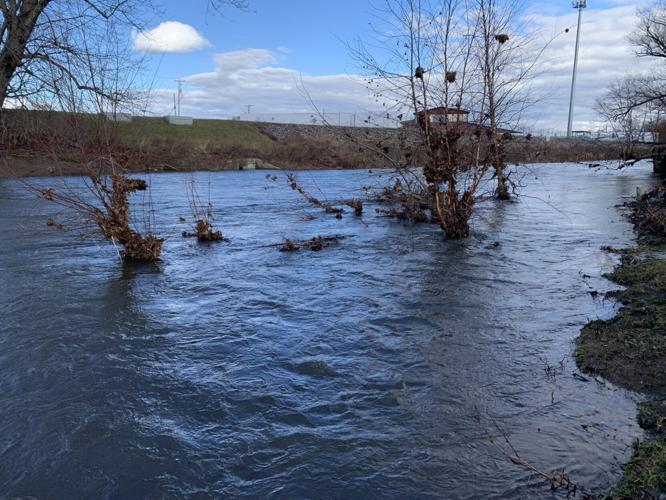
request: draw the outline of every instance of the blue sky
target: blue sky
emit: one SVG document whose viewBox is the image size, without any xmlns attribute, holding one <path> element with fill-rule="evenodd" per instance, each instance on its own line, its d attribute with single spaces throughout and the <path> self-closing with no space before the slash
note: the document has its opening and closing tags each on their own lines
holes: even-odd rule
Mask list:
<svg viewBox="0 0 666 500">
<path fill-rule="evenodd" d="M 359 69 L 348 53 L 346 43 L 359 39 L 371 40 L 373 34 L 370 24 L 376 21 L 376 11 L 369 0 L 342 0 L 332 1 L 310 0 L 250 0 L 251 9 L 245 13 L 228 7 L 224 16 L 211 12 L 204 0 L 188 1 L 164 0 L 158 3 L 161 13 L 147 20 L 146 30 L 160 29 L 133 43 L 138 51 L 148 53 L 151 72 L 155 75 L 152 112 L 158 114 L 168 113 L 172 104 L 176 78 L 186 79 L 182 112 L 199 117 L 227 117 L 242 114 L 249 103 L 254 105 L 253 112 L 271 113 L 312 112 L 313 108 L 301 92 L 304 87 L 317 105 L 329 111 L 351 111 L 372 109 L 373 103 L 358 74 Z M 648 61 L 637 61 L 626 38 L 636 23 L 636 7 L 648 2 L 623 0 L 600 1 L 590 0 L 584 12 L 575 128 L 587 129 L 597 127 L 599 118 L 593 110 L 594 102 L 612 80 L 648 67 Z M 568 27 L 572 30 L 550 46 L 542 58 L 541 76 L 536 81 L 536 90 L 546 96 L 538 110 L 527 113 L 524 126 L 534 129 L 540 128 L 561 130 L 565 124 L 575 36 L 576 12 L 569 1 L 525 2 L 526 18 L 546 39 Z M 164 52 L 164 47 L 176 39 L 180 40 Z"/>
<path fill-rule="evenodd" d="M 183 76 L 183 69 L 187 68 L 186 73 L 196 73 L 209 70 L 211 54 L 215 52 L 242 50 L 248 48 L 266 48 L 280 53 L 280 62 L 312 75 L 352 72 L 356 69 L 347 54 L 345 43 L 367 32 L 372 10 L 369 2 L 356 0 L 323 1 L 319 0 L 251 0 L 251 11 L 243 12 L 227 7 L 224 17 L 207 9 L 204 0 L 186 2 L 171 0 L 159 3 L 164 19 L 155 19 L 155 25 L 164 20 L 177 21 L 192 25 L 212 44 L 211 48 L 183 55 L 173 55 L 163 59 L 161 75 L 175 77 Z"/>
</svg>

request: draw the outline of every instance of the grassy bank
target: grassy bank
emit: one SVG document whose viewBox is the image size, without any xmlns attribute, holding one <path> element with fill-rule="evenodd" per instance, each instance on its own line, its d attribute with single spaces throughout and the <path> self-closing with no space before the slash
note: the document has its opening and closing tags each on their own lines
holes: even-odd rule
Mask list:
<svg viewBox="0 0 666 500">
<path fill-rule="evenodd" d="M 617 488 L 617 494 L 624 499 L 652 499 L 666 493 L 666 264 L 666 235 L 658 221 L 666 221 L 666 190 L 662 189 L 645 195 L 631 206 L 630 218 L 635 225 L 639 238 L 639 247 L 623 251 L 620 265 L 606 277 L 626 288 L 610 294 L 623 305 L 614 318 L 606 321 L 592 321 L 582 329 L 575 353 L 576 362 L 582 371 L 598 374 L 618 385 L 643 393 L 649 400 L 639 406 L 638 421 L 647 432 L 647 440 L 635 443 L 633 456 L 625 468 L 623 477 Z"/>
<path fill-rule="evenodd" d="M 411 130 L 318 126 L 198 119 L 190 126 L 171 125 L 161 118 L 134 118 L 131 123 L 112 123 L 93 115 L 23 110 L 2 110 L 0 128 L 0 175 L 20 176 L 87 173 L 86 163 L 111 152 L 132 171 L 238 170 L 239 161 L 249 158 L 261 159 L 265 164 L 291 169 L 334 168 L 376 168 L 393 166 L 389 159 L 405 156 L 399 144 L 408 144 L 418 153 L 411 160 L 419 164 L 417 137 Z M 507 160 L 516 163 L 537 163 L 574 161 L 591 162 L 617 158 L 622 148 L 620 144 L 606 141 L 529 138 L 517 136 L 507 144 Z"/>
<path fill-rule="evenodd" d="M 180 144 L 193 151 L 205 152 L 213 149 L 244 145 L 249 148 L 266 148 L 273 142 L 270 137 L 263 133 L 255 126 L 249 123 L 224 120 L 195 120 L 192 126 L 179 126 L 171 125 L 162 119 L 154 118 L 135 118 L 131 123 L 116 123 L 118 136 L 123 143 L 146 149 L 155 148 L 161 148 L 167 145 Z"/>
</svg>

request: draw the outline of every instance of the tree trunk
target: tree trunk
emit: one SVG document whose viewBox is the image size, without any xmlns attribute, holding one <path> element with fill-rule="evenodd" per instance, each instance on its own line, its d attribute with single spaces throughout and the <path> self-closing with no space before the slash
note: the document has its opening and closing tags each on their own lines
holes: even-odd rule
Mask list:
<svg viewBox="0 0 666 500">
<path fill-rule="evenodd" d="M 19 7 L 10 8 L 3 2 L 2 10 L 6 31 L 6 37 L 0 51 L 0 110 L 7 97 L 11 81 L 17 69 L 22 63 L 25 56 L 26 48 L 34 30 L 39 17 L 51 0 L 24 0 Z"/>
<path fill-rule="evenodd" d="M 511 197 L 509 193 L 507 184 L 508 184 L 507 178 L 505 174 L 505 166 L 495 167 L 497 180 L 497 186 L 496 195 L 497 199 L 502 200 L 509 200 Z"/>
<path fill-rule="evenodd" d="M 466 192 L 460 197 L 454 186 L 450 186 L 442 193 L 437 193 L 436 200 L 440 217 L 440 225 L 446 234 L 447 238 L 457 240 L 469 237 L 470 231 L 469 220 L 473 211 L 474 201 L 474 197 L 470 192 Z M 445 205 L 442 208 L 441 204 Z"/>
</svg>

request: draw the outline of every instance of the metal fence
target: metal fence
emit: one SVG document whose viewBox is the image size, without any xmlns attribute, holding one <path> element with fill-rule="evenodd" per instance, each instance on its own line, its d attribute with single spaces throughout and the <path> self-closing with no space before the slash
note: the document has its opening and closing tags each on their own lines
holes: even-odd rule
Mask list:
<svg viewBox="0 0 666 500">
<path fill-rule="evenodd" d="M 382 115 L 366 112 L 323 112 L 321 113 L 254 113 L 239 115 L 231 118 L 235 120 L 256 122 L 290 124 L 313 125 L 326 125 L 341 126 L 364 127 L 395 128 L 400 125 L 399 120 L 386 115 Z"/>
</svg>

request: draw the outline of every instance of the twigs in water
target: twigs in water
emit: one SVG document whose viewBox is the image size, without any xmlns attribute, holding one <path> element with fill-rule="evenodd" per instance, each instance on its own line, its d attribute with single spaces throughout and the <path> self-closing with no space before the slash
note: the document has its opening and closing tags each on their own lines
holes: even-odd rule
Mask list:
<svg viewBox="0 0 666 500">
<path fill-rule="evenodd" d="M 345 204 L 354 210 L 354 215 L 358 217 L 362 216 L 363 210 L 363 202 L 359 199 L 355 198 L 350 200 L 345 201 Z"/>
<path fill-rule="evenodd" d="M 426 189 L 420 186 L 414 186 L 412 182 L 403 184 L 398 178 L 393 185 L 384 187 L 385 188 L 374 196 L 375 201 L 385 204 L 394 205 L 398 205 L 398 207 L 384 208 L 379 208 L 375 209 L 376 213 L 387 217 L 420 223 L 439 223 L 436 216 L 431 210 Z"/>
<path fill-rule="evenodd" d="M 507 431 L 494 420 L 492 422 L 495 428 L 496 434 L 492 433 L 486 429 L 485 434 L 486 438 L 491 445 L 512 463 L 521 467 L 543 478 L 550 486 L 552 490 L 563 490 L 566 494 L 566 498 L 576 497 L 577 492 L 582 489 L 572 480 L 563 468 L 552 473 L 549 473 L 538 468 L 523 458 L 514 447 L 509 438 Z M 479 424 L 481 423 L 481 416 L 478 408 L 476 411 L 476 419 Z M 586 495 L 584 498 L 592 498 Z"/>
<path fill-rule="evenodd" d="M 544 478 L 550 485 L 551 489 L 556 490 L 562 488 L 566 491 L 567 495 L 575 497 L 578 489 L 577 485 L 568 475 L 564 469 L 551 473 L 546 472 L 539 469 L 521 457 L 510 441 L 507 433 L 500 425 L 495 422 L 495 427 L 499 434 L 499 438 L 486 430 L 486 437 L 491 444 L 511 462 L 524 468 Z M 499 442 L 500 437 L 503 443 Z"/>
<path fill-rule="evenodd" d="M 225 240 L 222 231 L 214 231 L 211 223 L 202 219 L 196 220 L 195 228 L 195 232 L 183 231 L 182 236 L 185 238 L 197 238 L 199 242 L 204 242 L 221 241 Z"/>
<path fill-rule="evenodd" d="M 285 173 L 289 182 L 289 185 L 291 189 L 296 191 L 311 204 L 320 208 L 324 209 L 326 213 L 330 213 L 335 214 L 336 218 L 341 218 L 344 211 L 342 208 L 335 207 L 331 204 L 327 202 L 323 202 L 305 191 L 297 182 L 293 173 Z"/>
</svg>

